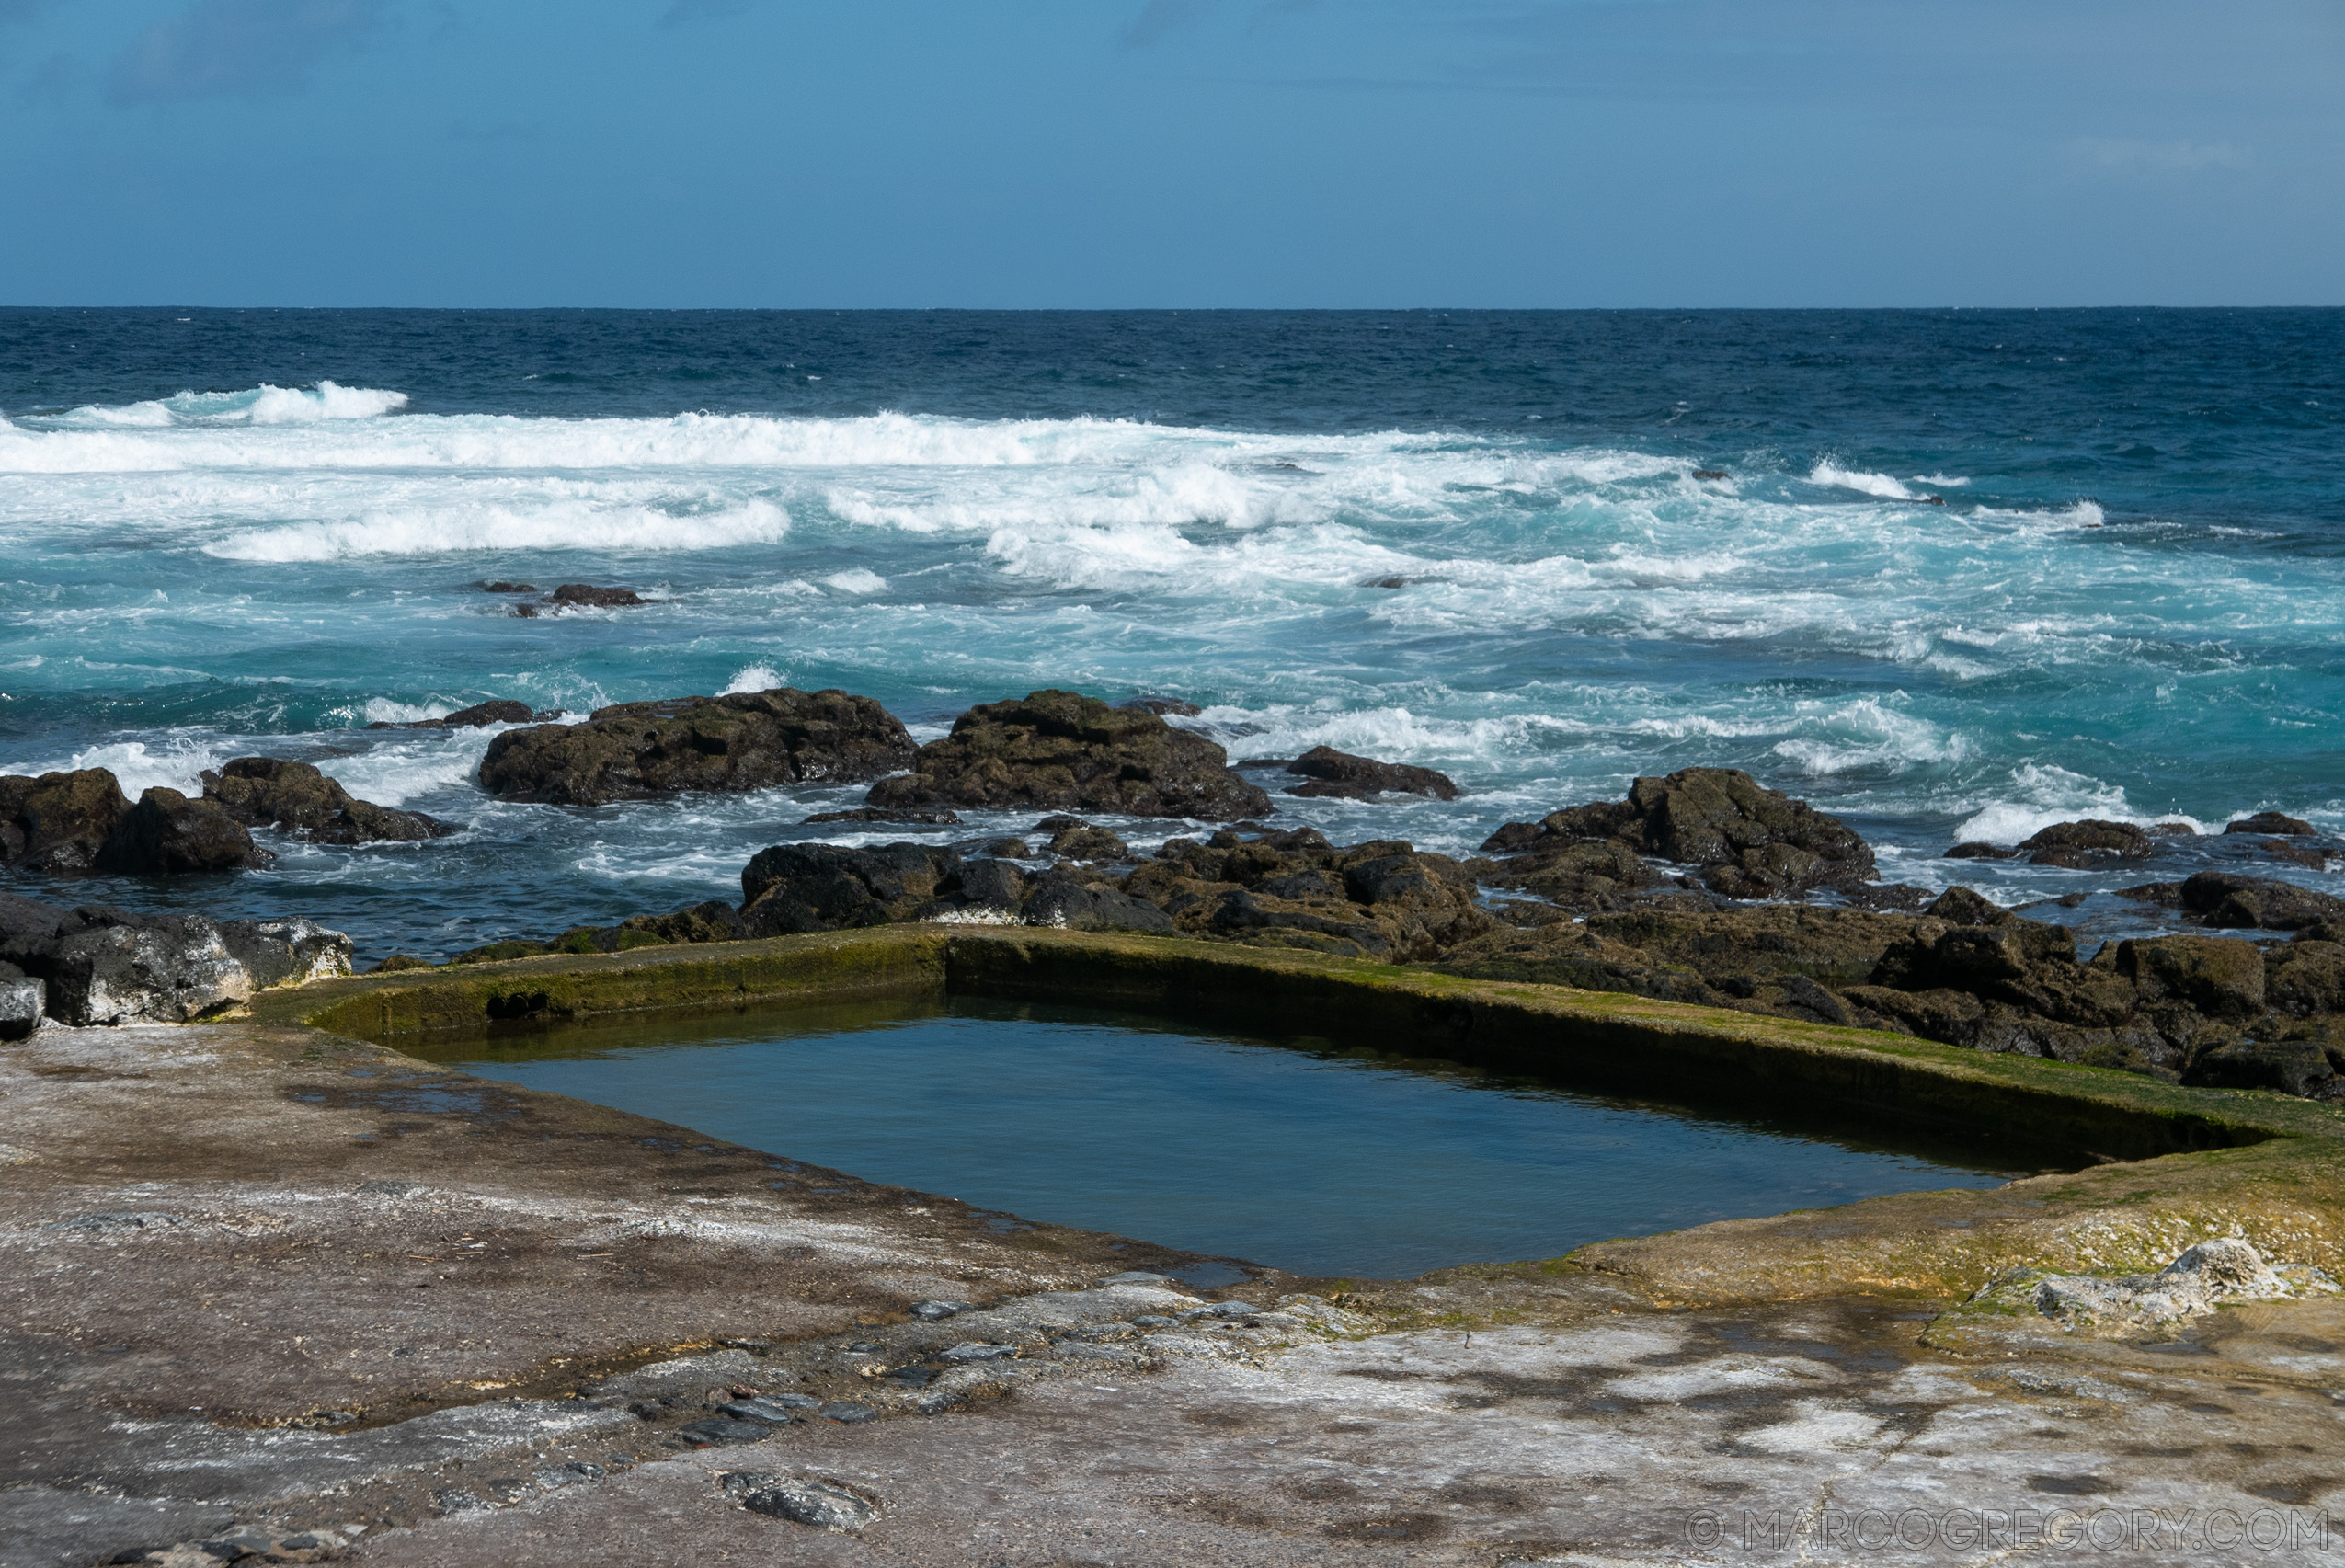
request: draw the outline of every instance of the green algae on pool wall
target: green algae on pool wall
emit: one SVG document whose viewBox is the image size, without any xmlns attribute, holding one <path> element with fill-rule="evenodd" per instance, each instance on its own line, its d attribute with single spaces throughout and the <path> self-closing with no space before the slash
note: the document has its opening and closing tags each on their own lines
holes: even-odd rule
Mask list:
<svg viewBox="0 0 2345 1568">
<path fill-rule="evenodd" d="M 1964 1295 L 2003 1266 L 2153 1268 L 2196 1238 L 2243 1233 L 2285 1262 L 2345 1265 L 2345 1108 L 2259 1092 L 2186 1089 L 2116 1070 L 1971 1050 L 1915 1038 L 1550 986 L 1474 980 L 1359 961 L 1175 939 L 1039 930 L 897 926 L 740 943 L 564 956 L 319 982 L 256 998 L 256 1015 L 389 1043 L 542 1023 L 976 996 L 1088 1003 L 1195 1021 L 1241 1020 L 1253 1034 L 1282 1029 L 1601 1090 L 1738 1104 L 1766 1101 L 1949 1127 L 2072 1150 L 2110 1162 L 1989 1189 L 1918 1193 L 1605 1243 L 1546 1263 L 1475 1265 L 1434 1276 L 1477 1296 L 1467 1315 L 1495 1322 L 1555 1311 L 1547 1283 L 1600 1274 L 1657 1301 L 1721 1301 L 1882 1291 L 1941 1298 Z"/>
<path fill-rule="evenodd" d="M 561 955 L 323 982 L 256 999 L 257 1014 L 372 1039 L 669 1011 L 769 1008 L 877 997 L 960 994 L 1107 1005 L 1195 1020 L 1241 1021 L 1253 1030 L 1287 1028 L 1596 1090 L 1702 1101 L 1831 1107 L 2073 1150 L 2087 1158 L 2129 1160 L 2298 1136 L 2345 1137 L 2339 1107 L 2252 1092 L 2185 1089 L 2121 1071 L 1968 1049 L 1903 1036 L 1550 986 L 1474 980 L 1363 961 L 1176 939 L 1040 930 L 896 926 L 586 956 Z"/>
<path fill-rule="evenodd" d="M 798 1004 L 944 993 L 944 933 L 933 928 L 894 928 L 870 933 L 822 933 L 755 942 L 645 948 L 610 955 L 556 955 L 324 981 L 256 997 L 253 1012 L 264 1020 L 294 1022 L 381 1043 L 412 1036 L 477 1032 L 497 1024 L 578 1021 L 592 1017 L 714 1009 L 784 1008 Z"/>
</svg>

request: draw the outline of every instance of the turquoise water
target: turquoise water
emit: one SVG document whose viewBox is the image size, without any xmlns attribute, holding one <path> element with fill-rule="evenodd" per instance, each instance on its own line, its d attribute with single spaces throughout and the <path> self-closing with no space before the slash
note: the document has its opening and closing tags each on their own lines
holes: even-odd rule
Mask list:
<svg viewBox="0 0 2345 1568">
<path fill-rule="evenodd" d="M 2345 829 L 2339 727 L 2345 699 L 2345 312 L 872 314 L 0 311 L 0 770 L 109 765 L 135 791 L 255 750 L 316 761 L 361 795 L 466 823 L 457 839 L 385 849 L 288 846 L 276 871 L 200 886 L 81 885 L 66 897 L 311 914 L 354 933 L 362 956 L 449 950 L 733 893 L 748 856 L 856 791 L 666 801 L 586 811 L 497 804 L 469 782 L 490 735 L 365 730 L 498 696 L 561 707 L 786 682 L 869 693 L 930 738 L 969 704 L 1047 685 L 1190 696 L 1233 755 L 1289 755 L 1318 743 L 1445 769 L 1468 790 L 1457 803 L 1281 802 L 1340 841 L 1390 835 L 1463 853 L 1500 822 L 1620 793 L 1630 777 L 1699 763 L 1741 766 L 1856 823 L 1893 880 L 1976 884 L 2008 903 L 2188 872 L 2206 846 L 2109 876 L 1939 858 L 1958 838 L 2013 839 L 2065 817 L 2223 821 L 2271 807 Z M 639 610 L 513 620 L 480 579 L 630 583 L 663 602 Z M 1179 826 L 1120 823 L 1142 845 Z"/>
<path fill-rule="evenodd" d="M 1275 1042 L 1186 1030 L 1114 1013 L 956 1001 L 948 1012 L 838 1026 L 745 1020 L 579 1028 L 436 1053 L 466 1070 L 627 1110 L 870 1181 L 920 1188 L 1025 1219 L 1103 1230 L 1321 1276 L 1404 1277 L 1458 1263 L 1554 1257 L 1589 1242 L 1905 1191 L 1991 1185 L 2037 1166 L 2025 1151 L 1895 1138 L 1573 1093 L 1443 1065 L 1337 1053 L 1329 1041 Z M 836 1184 L 801 1173 L 778 1179 L 785 1191 Z"/>
</svg>

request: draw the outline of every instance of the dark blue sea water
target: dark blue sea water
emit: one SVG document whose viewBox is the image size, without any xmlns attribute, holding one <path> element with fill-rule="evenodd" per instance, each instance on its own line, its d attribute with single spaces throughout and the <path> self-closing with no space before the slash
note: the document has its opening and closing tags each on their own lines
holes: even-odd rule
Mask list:
<svg viewBox="0 0 2345 1568">
<path fill-rule="evenodd" d="M 1446 769 L 1469 791 L 1455 804 L 1290 803 L 1340 840 L 1378 835 L 1468 851 L 1496 823 L 1619 793 L 1634 774 L 1733 764 L 1854 820 L 1896 880 L 1974 883 L 2008 903 L 2102 886 L 2093 874 L 1939 858 L 1958 837 L 2010 841 L 2063 817 L 2224 821 L 2265 807 L 2345 829 L 2345 311 L 1106 314 L 248 312 L 0 311 L 0 770 L 109 765 L 133 792 L 256 750 L 316 761 L 362 795 L 467 823 L 452 841 L 356 850 L 288 846 L 277 871 L 159 887 L 98 883 L 70 896 L 308 912 L 354 932 L 365 955 L 447 951 L 726 892 L 748 856 L 839 792 L 566 809 L 492 803 L 469 782 L 488 735 L 364 729 L 501 695 L 561 707 L 784 683 L 868 692 L 930 736 L 968 704 L 1047 685 L 1191 696 L 1235 755 L 1288 755 L 1317 742 Z M 514 620 L 480 579 L 626 583 L 665 601 L 648 609 Z M 2180 843 L 2161 876 L 2249 846 Z"/>
<path fill-rule="evenodd" d="M 1306 1040 L 1299 1050 L 1098 1010 L 957 1001 L 944 1012 L 849 1020 L 831 1015 L 604 1024 L 440 1047 L 435 1055 L 475 1072 L 628 1110 L 872 1180 L 945 1194 L 1019 1217 L 1117 1233 L 1325 1276 L 1402 1277 L 1461 1263 L 1555 1257 L 1590 1242 L 1906 1191 L 1988 1186 L 2040 1168 L 2043 1153 L 1992 1145 L 1850 1139 L 1843 1130 L 1592 1095 L 1429 1063 L 1400 1064 Z M 785 1190 L 826 1184 L 800 1174 L 777 1179 Z"/>
</svg>

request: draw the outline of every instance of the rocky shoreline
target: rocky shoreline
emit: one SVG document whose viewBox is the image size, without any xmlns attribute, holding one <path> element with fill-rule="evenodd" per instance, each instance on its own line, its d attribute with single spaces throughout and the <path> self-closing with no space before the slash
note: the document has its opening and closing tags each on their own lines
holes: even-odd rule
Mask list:
<svg viewBox="0 0 2345 1568">
<path fill-rule="evenodd" d="M 1118 707 L 1055 688 L 972 709 L 926 746 L 867 697 L 782 690 L 605 707 L 580 723 L 533 723 L 498 733 L 478 769 L 483 789 L 505 798 L 574 806 L 810 784 L 868 784 L 864 805 L 807 820 L 951 828 L 962 810 L 1044 813 L 1022 834 L 852 847 L 816 840 L 774 842 L 743 868 L 740 898 L 466 950 L 454 964 L 933 921 L 1167 934 L 1425 967 L 1460 976 L 1574 987 L 1901 1034 L 2145 1074 L 2170 1082 L 2345 1099 L 2345 899 L 2280 879 L 2213 870 L 2125 888 L 2122 896 L 2189 926 L 2259 936 L 2165 935 L 2104 943 L 2088 955 L 2067 928 L 1996 905 L 1972 889 L 1882 884 L 1874 851 L 1847 825 L 1733 770 L 1696 769 L 1636 781 L 1623 800 L 1585 803 L 1494 829 L 1475 857 L 1443 856 L 1391 838 L 1339 846 L 1316 829 L 1278 827 L 1267 778 L 1301 798 L 1459 797 L 1457 783 L 1433 771 L 1332 750 L 1235 761 L 1211 738 L 1168 722 L 1184 704 L 1150 698 Z M 133 806 L 103 770 L 0 780 L 0 858 L 57 876 L 106 869 L 157 875 L 266 864 L 252 829 L 327 842 L 418 841 L 456 831 L 449 823 L 360 801 L 311 765 L 255 756 L 205 773 L 200 799 L 154 788 Z M 2145 864 L 2186 827 L 2086 820 L 2050 826 L 2017 846 L 1957 844 L 1949 854 L 2088 868 Z M 16 926 L 139 928 L 148 972 L 199 965 L 202 935 L 159 936 L 150 918 L 17 904 Z M 2303 821 L 2270 812 L 2230 825 L 2261 850 L 2311 868 L 2339 853 Z M 234 988 L 162 979 L 146 1017 L 187 1017 L 232 1003 Z M 23 939 L 0 956 L 19 1013 L 28 986 L 68 973 L 48 951 Z M 1141 854 L 1091 815 L 1205 824 Z M 485 704 L 440 723 L 544 720 L 518 704 Z M 59 1016 L 86 1017 L 82 981 L 63 979 Z"/>
</svg>

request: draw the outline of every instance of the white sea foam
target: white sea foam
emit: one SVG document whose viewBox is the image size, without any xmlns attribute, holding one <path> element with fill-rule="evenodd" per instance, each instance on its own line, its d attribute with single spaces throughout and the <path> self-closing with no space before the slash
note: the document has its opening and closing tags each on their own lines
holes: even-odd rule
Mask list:
<svg viewBox="0 0 2345 1568">
<path fill-rule="evenodd" d="M 403 392 L 344 386 L 326 379 L 311 389 L 286 388 L 267 384 L 237 393 L 179 393 L 172 397 L 121 406 L 86 406 L 74 410 L 57 422 L 66 426 L 149 429 L 192 425 L 282 425 L 375 418 L 405 407 L 410 398 Z"/>
<path fill-rule="evenodd" d="M 845 593 L 864 595 L 883 591 L 887 586 L 886 578 L 866 568 L 855 567 L 824 577 L 822 581 L 833 589 Z"/>
<path fill-rule="evenodd" d="M 353 756 L 316 759 L 317 765 L 356 796 L 384 806 L 400 806 L 440 790 L 472 784 L 489 743 L 511 726 L 469 727 L 387 743 Z"/>
<path fill-rule="evenodd" d="M 1955 841 L 2013 844 L 2056 822 L 2088 818 L 2146 824 L 2153 820 L 2188 820 L 2200 827 L 2194 818 L 2171 815 L 2156 818 L 2143 816 L 2129 805 L 2123 789 L 2056 766 L 2029 761 L 2010 771 L 2008 792 L 1980 806 L 1954 830 Z"/>
<path fill-rule="evenodd" d="M 779 505 L 753 498 L 721 511 L 679 516 L 650 508 L 553 504 L 525 509 L 496 504 L 438 510 L 383 511 L 343 522 L 309 522 L 240 532 L 203 546 L 205 553 L 223 559 L 286 563 L 385 555 L 419 555 L 485 551 L 594 550 L 692 552 L 780 543 L 789 531 L 790 519 Z"/>
<path fill-rule="evenodd" d="M 1915 499 L 1914 494 L 1903 484 L 1889 475 L 1843 468 L 1829 459 L 1818 461 L 1809 477 L 1809 483 L 1854 490 L 1889 499 Z"/>
<path fill-rule="evenodd" d="M 787 676 L 770 664 L 759 663 L 747 666 L 735 674 L 718 694 L 756 693 L 783 687 L 787 684 Z"/>
<path fill-rule="evenodd" d="M 368 698 L 361 710 L 363 723 L 414 724 L 440 718 L 456 710 L 457 704 L 434 700 L 418 704 L 403 703 L 385 698 Z"/>
<path fill-rule="evenodd" d="M 1914 482 L 1936 488 L 1957 488 L 1968 486 L 1972 482 L 1971 478 L 1938 474 L 1914 475 Z"/>
<path fill-rule="evenodd" d="M 147 787 L 166 787 L 191 795 L 200 794 L 200 774 L 243 752 L 215 737 L 172 732 L 153 746 L 139 740 L 109 742 L 72 754 L 69 758 L 31 763 L 22 768 L 0 768 L 0 772 L 38 773 L 100 768 L 112 773 L 125 794 L 135 801 Z"/>
<path fill-rule="evenodd" d="M 1789 724 L 1802 733 L 1776 743 L 1770 750 L 1806 775 L 1825 776 L 1869 769 L 1902 770 L 1917 764 L 1959 763 L 1973 756 L 1974 745 L 1959 731 L 1949 731 L 1870 696 L 1839 704 L 1802 704 Z"/>
</svg>

